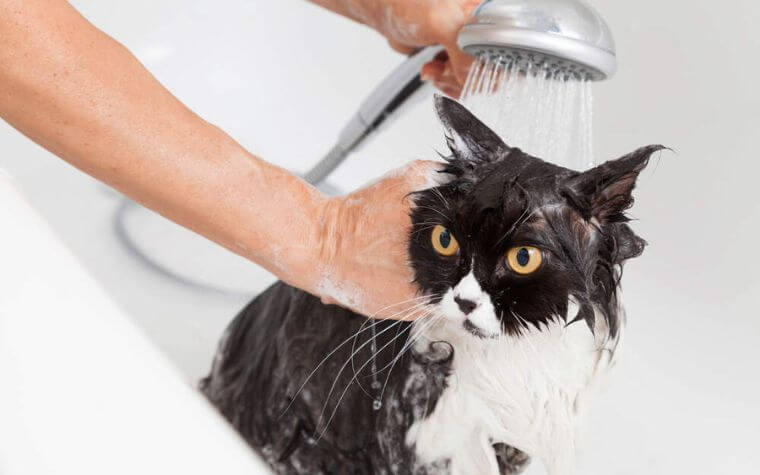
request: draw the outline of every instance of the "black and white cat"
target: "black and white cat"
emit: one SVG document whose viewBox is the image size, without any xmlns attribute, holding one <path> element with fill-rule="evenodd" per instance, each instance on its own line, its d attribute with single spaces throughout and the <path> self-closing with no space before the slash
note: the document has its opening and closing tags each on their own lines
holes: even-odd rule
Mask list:
<svg viewBox="0 0 760 475">
<path fill-rule="evenodd" d="M 532 456 L 542 461 L 552 475 L 572 473 L 579 418 L 591 386 L 612 364 L 624 320 L 617 295 L 623 261 L 640 255 L 646 243 L 626 225 L 636 179 L 659 146 L 650 146 L 582 173 L 550 164 L 507 145 L 456 101 L 437 96 L 436 104 L 452 153 L 443 172 L 450 178 L 445 184 L 415 194 L 408 251 L 421 298 L 400 317 L 425 316 L 415 321 L 372 321 L 342 308 L 323 304 L 313 296 L 282 283 L 275 284 L 246 307 L 226 331 L 210 375 L 200 383 L 203 391 L 245 438 L 279 473 L 480 474 L 515 474 L 523 471 Z"/>
</svg>

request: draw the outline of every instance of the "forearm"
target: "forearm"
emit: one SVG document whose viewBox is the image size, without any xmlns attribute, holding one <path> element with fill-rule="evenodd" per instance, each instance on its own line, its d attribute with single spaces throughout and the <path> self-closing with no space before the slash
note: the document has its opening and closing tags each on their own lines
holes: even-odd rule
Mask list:
<svg viewBox="0 0 760 475">
<path fill-rule="evenodd" d="M 319 240 L 318 216 L 323 210 L 324 199 L 316 190 L 292 175 L 254 157 L 223 132 L 194 114 L 162 87 L 125 48 L 92 26 L 65 1 L 0 0 L 0 115 L 24 134 L 81 170 L 109 184 L 161 214 L 268 268 L 279 276 L 299 286 L 304 270 L 315 258 Z M 280 253 L 278 243 L 288 250 Z"/>
<path fill-rule="evenodd" d="M 372 19 L 377 17 L 378 9 L 381 2 L 378 0 L 308 0 L 313 3 L 317 4 L 331 11 L 358 22 L 374 27 Z"/>
</svg>

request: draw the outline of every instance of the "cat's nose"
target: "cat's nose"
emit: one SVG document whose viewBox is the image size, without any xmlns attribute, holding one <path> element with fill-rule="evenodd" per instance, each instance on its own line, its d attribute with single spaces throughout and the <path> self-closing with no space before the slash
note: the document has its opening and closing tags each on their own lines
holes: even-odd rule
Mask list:
<svg viewBox="0 0 760 475">
<path fill-rule="evenodd" d="M 476 303 L 472 301 L 467 299 L 463 299 L 459 297 L 454 297 L 454 301 L 455 301 L 462 312 L 466 315 L 470 313 L 477 307 Z"/>
</svg>

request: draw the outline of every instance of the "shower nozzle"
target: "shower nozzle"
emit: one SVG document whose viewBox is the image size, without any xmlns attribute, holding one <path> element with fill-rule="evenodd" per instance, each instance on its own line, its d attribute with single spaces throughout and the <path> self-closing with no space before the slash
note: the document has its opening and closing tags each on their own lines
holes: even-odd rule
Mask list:
<svg viewBox="0 0 760 475">
<path fill-rule="evenodd" d="M 469 22 L 461 30 L 458 36 L 458 45 L 466 52 L 478 58 L 507 65 L 518 71 L 543 71 L 557 78 L 572 78 L 596 80 L 608 79 L 616 70 L 615 46 L 608 26 L 598 13 L 583 0 L 485 0 L 477 8 Z M 422 85 L 419 72 L 422 65 L 434 58 L 443 48 L 437 45 L 419 50 L 396 69 L 373 91 L 341 133 L 337 142 L 327 155 L 306 174 L 307 180 L 314 184 L 321 183 L 354 150 L 376 129 L 390 117 L 398 114 L 398 107 L 409 100 Z"/>
<path fill-rule="evenodd" d="M 461 30 L 458 37 L 458 45 L 466 52 L 478 58 L 510 65 L 525 70 L 532 68 L 594 80 L 603 80 L 612 76 L 616 69 L 616 55 L 613 37 L 607 24 L 591 5 L 581 0 L 485 0 L 475 11 L 471 19 Z"/>
</svg>

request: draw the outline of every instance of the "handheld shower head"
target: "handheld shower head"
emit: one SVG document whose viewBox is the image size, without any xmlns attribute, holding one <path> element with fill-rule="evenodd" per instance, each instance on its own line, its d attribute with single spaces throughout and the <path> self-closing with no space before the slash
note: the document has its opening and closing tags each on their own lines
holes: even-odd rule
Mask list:
<svg viewBox="0 0 760 475">
<path fill-rule="evenodd" d="M 614 40 L 607 24 L 593 7 L 583 0 L 485 0 L 474 12 L 469 23 L 462 28 L 458 36 L 458 44 L 461 49 L 473 56 L 497 63 L 507 64 L 522 70 L 532 67 L 552 73 L 560 73 L 582 79 L 601 80 L 611 77 L 616 69 L 616 58 Z"/>
<path fill-rule="evenodd" d="M 485 0 L 477 7 L 469 22 L 459 31 L 458 44 L 462 50 L 479 59 L 498 64 L 503 64 L 519 71 L 544 71 L 556 78 L 603 80 L 612 76 L 616 69 L 615 45 L 607 24 L 593 8 L 583 0 Z M 443 47 L 436 45 L 419 50 L 397 68 L 373 91 L 341 133 L 333 149 L 304 176 L 308 181 L 315 184 L 321 183 L 354 150 L 376 129 L 390 117 L 398 113 L 399 106 L 408 101 L 423 84 L 419 76 L 420 67 L 441 52 Z"/>
</svg>

